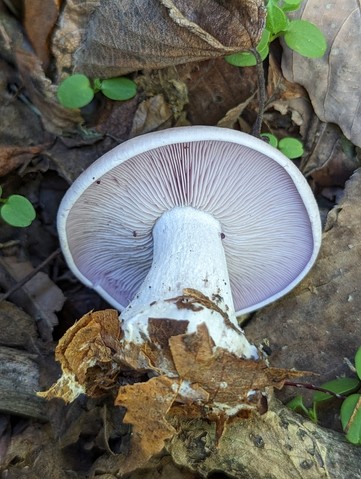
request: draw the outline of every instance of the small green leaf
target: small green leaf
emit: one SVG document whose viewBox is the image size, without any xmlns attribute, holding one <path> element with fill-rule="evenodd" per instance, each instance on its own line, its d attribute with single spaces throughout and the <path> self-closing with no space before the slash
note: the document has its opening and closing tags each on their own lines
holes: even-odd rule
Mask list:
<svg viewBox="0 0 361 479">
<path fill-rule="evenodd" d="M 289 23 L 287 30 L 284 35 L 284 38 L 287 46 L 303 56 L 310 58 L 318 58 L 323 56 L 327 48 L 327 42 L 322 32 L 318 29 L 316 25 L 304 20 L 294 20 Z"/>
<path fill-rule="evenodd" d="M 313 402 L 312 409 L 311 407 L 308 411 L 309 418 L 316 424 L 317 424 L 318 420 L 317 407 L 317 403 Z"/>
<path fill-rule="evenodd" d="M 303 398 L 303 397 L 299 395 L 295 397 L 292 400 L 287 403 L 287 407 L 293 411 L 302 413 L 308 416 L 308 408 L 304 405 Z"/>
<path fill-rule="evenodd" d="M 267 133 L 262 133 L 261 136 L 268 139 L 268 143 L 272 146 L 276 148 L 277 148 L 278 144 L 278 141 L 275 135 Z"/>
<path fill-rule="evenodd" d="M 224 58 L 230 64 L 238 67 L 255 66 L 257 62 L 255 56 L 250 52 L 242 52 L 230 55 L 229 55 Z M 262 62 L 269 54 L 269 50 L 270 32 L 265 29 L 262 34 L 261 40 L 260 41 L 256 48 L 260 54 Z"/>
<path fill-rule="evenodd" d="M 321 385 L 321 387 L 337 394 L 344 395 L 348 395 L 356 391 L 360 386 L 360 381 L 356 378 L 339 378 L 327 382 Z M 333 398 L 333 396 L 324 392 L 318 391 L 313 394 L 313 401 L 318 403 L 329 400 Z"/>
<path fill-rule="evenodd" d="M 300 6 L 302 2 L 302 0 L 284 0 L 282 7 L 282 10 L 285 12 L 294 11 L 300 8 Z"/>
<path fill-rule="evenodd" d="M 7 223 L 12 226 L 19 227 L 26 227 L 30 225 L 35 218 L 36 214 L 33 206 L 28 199 L 20 195 L 12 195 L 7 198 L 5 202 L 0 208 L 0 214 L 3 220 Z"/>
<path fill-rule="evenodd" d="M 345 399 L 345 400 L 342 404 L 340 414 L 342 426 L 345 433 L 348 441 L 354 444 L 361 444 L 361 394 L 354 394 Z"/>
<path fill-rule="evenodd" d="M 232 65 L 239 67 L 255 66 L 257 63 L 256 58 L 253 53 L 247 52 L 240 52 L 242 53 L 233 54 L 225 57 L 225 60 Z M 265 49 L 260 52 L 261 60 L 263 61 L 267 56 L 269 52 L 268 44 Z"/>
<path fill-rule="evenodd" d="M 93 89 L 94 93 L 96 93 L 101 90 L 101 88 L 102 80 L 98 79 L 93 79 Z"/>
<path fill-rule="evenodd" d="M 262 51 L 269 46 L 270 38 L 270 32 L 266 29 L 264 29 L 260 41 L 257 46 L 256 49 L 260 52 Z"/>
<path fill-rule="evenodd" d="M 276 35 L 286 29 L 289 23 L 289 21 L 286 15 L 283 10 L 272 2 L 268 2 L 267 7 L 266 28 L 272 35 Z"/>
<path fill-rule="evenodd" d="M 64 107 L 73 109 L 76 108 L 80 108 L 90 103 L 94 96 L 94 92 L 91 86 L 89 79 L 85 75 L 79 74 L 74 74 L 65 79 L 59 86 L 57 92 L 57 96 L 59 101 Z"/>
<path fill-rule="evenodd" d="M 361 346 L 357 351 L 355 357 L 355 366 L 357 374 L 361 381 Z"/>
<path fill-rule="evenodd" d="M 127 100 L 134 97 L 136 94 L 137 87 L 136 83 L 131 80 L 127 78 L 121 77 L 117 77 L 119 78 L 114 78 L 103 80 L 101 82 L 100 88 L 103 94 L 108 98 L 114 100 Z"/>
<path fill-rule="evenodd" d="M 304 151 L 302 142 L 294 138 L 288 137 L 286 137 L 279 141 L 278 145 L 278 149 L 286 156 L 290 159 L 293 159 L 301 157 L 303 155 Z"/>
</svg>

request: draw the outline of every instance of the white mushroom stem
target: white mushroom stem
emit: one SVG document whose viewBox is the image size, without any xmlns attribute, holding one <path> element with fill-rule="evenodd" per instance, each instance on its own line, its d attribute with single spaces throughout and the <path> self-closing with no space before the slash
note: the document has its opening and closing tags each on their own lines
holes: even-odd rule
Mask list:
<svg viewBox="0 0 361 479">
<path fill-rule="evenodd" d="M 153 229 L 153 262 L 150 270 L 135 298 L 121 315 L 124 339 L 130 342 L 141 343 L 147 335 L 149 318 L 163 318 L 189 321 L 187 333 L 195 332 L 199 324 L 205 323 L 216 347 L 221 347 L 243 358 L 257 358 L 257 349 L 249 343 L 244 334 L 237 324 L 222 239 L 221 225 L 214 217 L 207 213 L 190 207 L 175 207 L 162 215 L 157 221 Z M 180 308 L 176 298 L 182 297 L 186 288 L 194 289 L 211 300 L 216 307 L 206 307 L 200 302 L 193 308 Z"/>
</svg>

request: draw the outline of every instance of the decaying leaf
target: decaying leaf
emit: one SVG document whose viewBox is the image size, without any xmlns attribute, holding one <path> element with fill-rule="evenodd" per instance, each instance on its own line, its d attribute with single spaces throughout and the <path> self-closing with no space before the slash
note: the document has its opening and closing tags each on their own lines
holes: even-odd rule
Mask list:
<svg viewBox="0 0 361 479">
<path fill-rule="evenodd" d="M 163 376 L 153 378 L 146 382 L 122 387 L 120 389 L 115 402 L 116 405 L 125 407 L 127 411 L 124 418 L 124 422 L 132 425 L 132 436 L 131 449 L 122 467 L 122 473 L 124 474 L 137 468 L 140 464 L 144 464 L 153 456 L 158 453 L 163 449 L 165 441 L 173 437 L 176 431 L 165 419 L 167 414 L 177 395 L 178 385 L 177 381 Z"/>
<path fill-rule="evenodd" d="M 205 0 L 196 4 L 185 0 L 110 0 L 106 2 L 79 2 L 79 0 L 67 0 L 58 29 L 54 38 L 53 48 L 60 74 L 64 69 L 75 66 L 76 70 L 89 76 L 104 78 L 118 76 L 137 70 L 158 68 L 225 55 L 248 49 L 256 45 L 262 32 L 265 20 L 265 10 L 263 0 L 231 0 L 226 2 L 219 0 Z"/>
<path fill-rule="evenodd" d="M 45 130 L 52 133 L 61 134 L 65 131 L 74 131 L 83 120 L 78 110 L 68 110 L 62 107 L 57 100 L 55 94 L 55 89 L 50 80 L 45 75 L 42 63 L 32 50 L 29 47 L 21 26 L 17 23 L 15 19 L 6 12 L 2 12 L 0 19 L 0 27 L 4 40 L 0 45 L 1 51 L 1 55 L 7 59 L 9 63 L 16 64 L 21 82 L 20 88 L 24 87 L 28 103 L 36 114 L 40 116 Z"/>
<path fill-rule="evenodd" d="M 37 394 L 48 399 L 55 397 L 61 397 L 67 402 L 73 401 L 79 394 L 86 393 L 91 396 L 97 396 L 102 394 L 115 383 L 115 379 L 118 373 L 118 368 L 114 358 L 113 346 L 117 347 L 120 337 L 118 314 L 115 310 L 107 310 L 96 313 L 90 312 L 84 316 L 67 331 L 60 341 L 56 349 L 56 359 L 61 363 L 62 371 L 62 377 L 46 392 Z"/>
<path fill-rule="evenodd" d="M 312 117 L 314 114 L 309 98 L 305 89 L 298 84 L 287 81 L 283 75 L 280 67 L 271 53 L 269 57 L 268 82 L 267 87 L 268 100 L 266 110 L 274 109 L 283 115 L 290 114 L 292 122 L 296 125 L 300 127 L 301 136 L 304 137 L 310 124 Z M 267 113 L 264 120 L 267 122 Z"/>
<path fill-rule="evenodd" d="M 37 55 L 41 61 L 44 69 L 47 68 L 50 60 L 49 41 L 49 37 L 56 23 L 61 4 L 61 0 L 34 0 L 31 2 L 24 2 L 24 26 L 28 37 Z"/>
<path fill-rule="evenodd" d="M 298 83 L 304 86 L 309 94 L 316 113 L 322 121 L 338 124 L 347 138 L 357 145 L 361 147 L 361 110 L 360 106 L 361 92 L 359 85 L 359 79 L 361 75 L 361 65 L 359 61 L 359 55 L 361 40 L 360 2 L 356 0 L 344 0 L 340 2 L 324 0 L 304 0 L 301 5 L 301 9 L 295 13 L 295 17 L 310 21 L 316 24 L 327 38 L 328 49 L 322 58 L 310 59 L 301 56 L 287 48 L 284 49 L 282 67 L 287 80 Z"/>
<path fill-rule="evenodd" d="M 188 381 L 191 385 L 195 384 L 202 387 L 209 394 L 208 406 L 213 412 L 224 410 L 227 414 L 227 410 L 233 408 L 231 415 L 235 414 L 242 409 L 253 409 L 258 410 L 262 409 L 260 392 L 264 391 L 266 387 L 271 386 L 281 388 L 286 378 L 304 376 L 305 372 L 292 371 L 268 367 L 264 361 L 245 360 L 219 348 L 215 350 L 213 342 L 209 336 L 207 328 L 204 324 L 198 328 L 197 333 L 175 336 L 169 339 L 172 354 L 178 375 L 183 380 Z"/>
<path fill-rule="evenodd" d="M 228 128 L 232 128 L 238 123 L 242 122 L 241 116 L 243 112 L 248 106 L 255 97 L 256 96 L 256 92 L 243 102 L 229 110 L 226 114 L 222 119 L 218 121 L 217 126 Z M 241 131 L 245 131 L 245 132 L 250 133 L 250 131 L 246 131 L 248 129 L 241 128 Z"/>
<path fill-rule="evenodd" d="M 82 393 L 95 397 L 109 393 L 116 394 L 115 404 L 126 408 L 125 422 L 133 427 L 130 453 L 120 461 L 121 472 L 125 473 L 145 464 L 150 457 L 163 449 L 166 440 L 176 434 L 170 422 L 172 417 L 204 417 L 217 422 L 217 436 L 221 437 L 224 426 L 229 418 L 241 413 L 243 417 L 265 412 L 264 392 L 268 386 L 282 387 L 284 379 L 304 375 L 300 372 L 269 368 L 264 361 L 245 360 L 219 348 L 215 348 L 207 327 L 203 322 L 194 333 L 186 333 L 189 321 L 179 321 L 163 318 L 149 318 L 149 340 L 141 345 L 127 342 L 123 339 L 117 312 L 113 309 L 87 314 L 68 331 L 59 343 L 55 357 L 60 361 L 63 375 L 47 392 L 37 394 L 48 399 L 59 397 L 69 402 Z M 196 290 L 186 289 L 183 294 L 188 299 L 187 308 L 207 307 L 217 309 L 217 305 Z"/>
<path fill-rule="evenodd" d="M 39 154 L 42 150 L 44 146 L 30 146 L 26 147 L 14 146 L 0 146 L 0 176 L 4 176 L 6 175 L 20 166 L 28 162 L 35 156 Z"/>
<path fill-rule="evenodd" d="M 262 479 L 268 478 L 287 479 L 360 479 L 361 448 L 348 444 L 341 433 L 320 427 L 271 398 L 269 411 L 248 421 L 242 421 L 237 418 L 226 424 L 224 434 L 216 444 L 215 425 L 205 420 L 192 421 L 186 420 L 178 420 L 176 425 L 183 433 L 174 436 L 167 444 L 167 448 L 176 464 L 186 467 L 188 470 L 196 472 L 202 477 L 212 477 L 215 470 L 222 477 Z"/>
<path fill-rule="evenodd" d="M 133 119 L 132 128 L 129 137 L 131 138 L 138 135 L 166 128 L 171 126 L 172 111 L 162 94 L 160 94 L 143 101 L 138 107 Z"/>
</svg>

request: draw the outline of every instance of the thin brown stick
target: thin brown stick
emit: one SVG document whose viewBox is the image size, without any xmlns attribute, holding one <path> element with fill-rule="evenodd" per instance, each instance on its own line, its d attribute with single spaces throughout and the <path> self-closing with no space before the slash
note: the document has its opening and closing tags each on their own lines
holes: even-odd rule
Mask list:
<svg viewBox="0 0 361 479">
<path fill-rule="evenodd" d="M 322 392 L 334 397 L 338 399 L 346 399 L 346 396 L 334 392 L 322 387 L 307 383 L 300 383 L 289 381 L 285 381 L 283 386 L 288 386 L 307 389 Z"/>
<path fill-rule="evenodd" d="M 263 62 L 261 56 L 256 48 L 252 48 L 251 51 L 256 58 L 257 81 L 258 85 L 258 94 L 259 108 L 256 120 L 253 126 L 252 131 L 252 135 L 258 138 L 261 138 L 261 131 L 265 106 L 266 96 L 266 91 L 264 73 Z"/>
<path fill-rule="evenodd" d="M 44 267 L 50 262 L 61 252 L 61 248 L 58 248 L 52 253 L 40 264 L 32 271 L 7 291 L 7 292 L 0 295 L 0 302 L 4 301 L 5 300 L 12 294 L 23 286 L 29 281 Z"/>
</svg>

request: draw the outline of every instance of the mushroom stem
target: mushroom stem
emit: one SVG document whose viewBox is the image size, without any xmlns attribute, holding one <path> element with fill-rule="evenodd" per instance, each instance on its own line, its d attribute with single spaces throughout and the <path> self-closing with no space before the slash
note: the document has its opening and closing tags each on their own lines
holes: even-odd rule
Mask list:
<svg viewBox="0 0 361 479">
<path fill-rule="evenodd" d="M 148 330 L 149 318 L 167 319 L 188 321 L 187 333 L 193 333 L 201 323 L 205 323 L 216 348 L 220 347 L 244 358 L 257 358 L 257 349 L 249 343 L 237 322 L 233 302 L 225 254 L 222 243 L 223 237 L 220 223 L 211 214 L 187 206 L 176 207 L 164 213 L 157 221 L 153 229 L 153 262 L 151 268 L 135 298 L 121 315 L 124 340 L 137 343 L 143 342 L 145 337 L 149 337 Z M 187 295 L 184 291 L 193 292 Z"/>
</svg>

